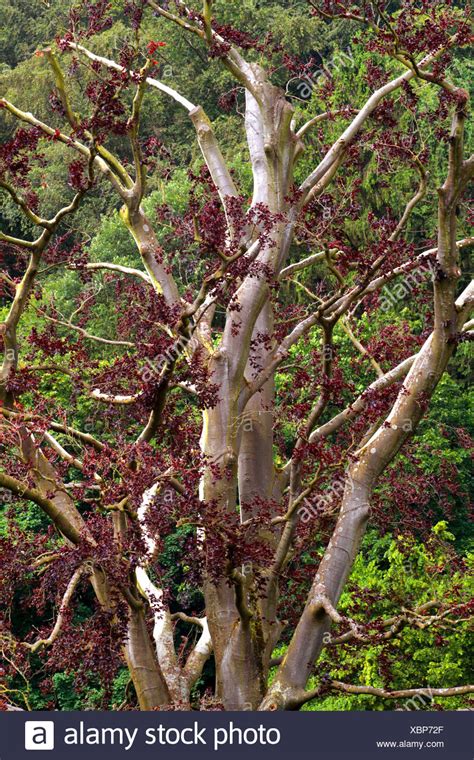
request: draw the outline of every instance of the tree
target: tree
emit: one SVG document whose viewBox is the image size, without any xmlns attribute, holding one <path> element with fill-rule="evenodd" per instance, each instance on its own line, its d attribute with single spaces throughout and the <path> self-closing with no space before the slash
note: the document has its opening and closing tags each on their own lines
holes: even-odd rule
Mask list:
<svg viewBox="0 0 474 760">
<path fill-rule="evenodd" d="M 1 109 L 22 124 L 2 146 L 2 188 L 39 236 L 32 240 L 2 231 L 4 250 L 24 265 L 21 278 L 3 274 L 10 305 L 2 330 L 4 349 L 1 392 L 4 463 L 0 486 L 39 507 L 54 525 L 34 547 L 14 530 L 4 549 L 15 580 L 42 568 L 42 594 L 60 594 L 54 626 L 20 642 L 11 631 L 3 638 L 9 664 L 23 671 L 36 653 L 50 649 L 55 668 L 68 667 L 74 647 L 89 641 L 85 664 L 109 676 L 124 655 L 140 708 L 189 707 L 192 691 L 212 653 L 216 668 L 215 699 L 226 709 L 296 709 L 328 689 L 374 694 L 373 687 L 331 681 L 312 690 L 304 688 L 335 624 L 342 639 L 370 643 L 378 635 L 336 610 L 364 535 L 382 476 L 414 434 L 459 342 L 472 337 L 473 284 L 461 288 L 460 251 L 473 243 L 457 234 L 463 198 L 474 171 L 474 156 L 465 158 L 464 139 L 469 94 L 449 77 L 451 59 L 471 38 L 466 14 L 448 2 L 405 2 L 391 15 L 387 3 L 365 3 L 359 14 L 349 2 L 309 3 L 325 21 L 339 17 L 364 26 L 363 43 L 386 66 L 367 70 L 372 92 L 360 106 L 332 105 L 332 75 L 310 86 L 330 106 L 299 126 L 292 97 L 271 81 L 279 60 L 297 76 L 307 75 L 310 65 L 288 59 L 270 38 L 265 44 L 215 19 L 210 0 L 199 8 L 151 1 L 125 3 L 124 12 L 133 32 L 114 60 L 90 51 L 89 41 L 113 23 L 107 3 L 72 11 L 70 28 L 55 46 L 38 51 L 53 76 L 52 116 L 49 124 L 4 98 Z M 141 39 L 140 28 L 148 12 L 179 28 L 229 72 L 245 99 L 244 126 L 253 185 L 251 200 L 242 193 L 203 108 L 154 76 L 163 41 Z M 149 168 L 164 149 L 157 137 L 140 138 L 141 112 L 149 89 L 157 90 L 188 112 L 205 163 L 201 172 L 190 176 L 188 211 L 180 217 L 162 205 L 157 212 L 157 226 L 144 209 Z M 120 217 L 135 241 L 141 267 L 87 260 L 87 246 L 58 233 L 60 224 L 99 183 L 110 183 L 121 204 Z M 356 322 L 363 313 L 376 323 L 385 309 L 382 288 L 428 264 L 433 272 L 431 303 L 422 287 L 417 308 L 428 326 L 415 336 L 397 334 L 401 355 L 386 369 L 357 336 Z M 420 254 L 404 235 L 414 208 L 427 194 L 426 150 L 413 105 L 417 87 L 428 86 L 441 94 L 436 118 L 449 114 L 451 125 L 443 183 L 437 192 L 437 235 Z M 394 162 L 408 162 L 419 183 L 398 220 L 388 210 L 381 216 L 368 215 L 365 245 L 346 234 L 345 218 L 360 216 L 358 173 L 371 150 L 387 175 Z M 272 654 L 283 633 L 279 617 L 286 572 L 323 534 L 326 546 L 304 600 L 296 598 L 298 620 L 271 685 L 267 685 Z M 37 309 L 44 328 L 34 327 L 20 357 L 19 328 L 33 297 L 40 301 L 39 266 L 76 268 L 85 286 L 71 317 L 65 318 L 52 302 Z M 31 181 L 45 140 L 64 146 L 74 198 L 51 219 L 43 218 Z M 167 537 L 182 534 L 189 582 L 202 589 L 204 614 L 185 613 L 171 596 L 160 559 Z M 117 283 L 109 308 L 118 314 L 115 339 L 91 333 L 87 324 L 98 298 L 90 279 L 103 272 Z M 354 390 L 341 371 L 335 338 L 341 327 L 364 368 L 377 376 L 343 408 L 341 401 Z M 432 605 L 402 614 L 390 623 L 394 634 L 421 615 L 435 627 L 448 612 L 436 599 Z M 289 303 L 285 284 L 316 265 L 325 267 L 315 290 L 296 280 L 306 297 L 299 304 Z M 99 605 L 86 623 L 74 619 L 73 598 L 90 581 Z M 277 384 L 283 370 L 305 394 L 293 409 Z M 56 375 L 71 377 L 71 400 L 45 391 L 43 381 L 57 382 Z M 106 411 L 88 420 L 76 399 L 81 396 Z M 291 424 L 287 441 L 274 434 L 283 410 Z M 176 651 L 175 621 L 189 630 L 183 651 Z M 378 697 L 411 697 L 418 690 L 377 689 Z M 474 686 L 432 690 L 439 697 L 470 693 Z M 380 327 L 381 347 L 390 348 L 396 332 Z M 329 145 L 320 129 L 326 124 L 339 132 Z M 16 588 L 10 578 L 4 594 L 10 604 Z M 318 131 L 320 157 L 310 139 Z M 200 631 L 193 645 L 189 627 Z"/>
</svg>

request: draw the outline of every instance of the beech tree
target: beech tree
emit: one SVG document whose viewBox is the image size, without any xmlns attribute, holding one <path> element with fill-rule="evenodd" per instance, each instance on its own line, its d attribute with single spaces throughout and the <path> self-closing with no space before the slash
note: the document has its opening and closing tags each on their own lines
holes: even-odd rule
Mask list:
<svg viewBox="0 0 474 760">
<path fill-rule="evenodd" d="M 329 24 L 340 19 L 361 29 L 368 49 L 386 63 L 369 71 L 370 97 L 316 113 L 302 124 L 296 96 L 274 81 L 280 66 L 308 83 L 313 64 L 291 60 L 271 36 L 264 42 L 220 22 L 211 0 L 195 3 L 126 0 L 123 11 L 133 33 L 114 58 L 94 52 L 94 37 L 111 24 L 111 8 L 104 1 L 71 10 L 69 31 L 36 54 L 52 76 L 51 119 L 47 122 L 2 96 L 0 103 L 11 132 L 0 148 L 0 188 L 25 219 L 24 238 L 5 228 L 0 235 L 5 266 L 1 282 L 9 310 L 1 329 L 3 343 L 0 394 L 3 495 L 39 506 L 51 524 L 33 545 L 15 527 L 3 544 L 3 600 L 7 611 L 19 584 L 29 578 L 38 606 L 56 601 L 55 619 L 19 638 L 7 613 L 1 636 L 6 671 L 26 673 L 38 654 L 56 668 L 69 668 L 80 651 L 83 664 L 107 678 L 125 660 L 140 709 L 190 709 L 194 688 L 210 658 L 216 664 L 213 699 L 201 699 L 201 709 L 294 710 L 329 690 L 373 694 L 390 699 L 416 696 L 421 686 L 401 691 L 344 683 L 329 677 L 314 690 L 306 686 L 324 646 L 353 641 L 361 646 L 395 637 L 405 625 L 435 626 L 454 611 L 438 598 L 386 621 L 356 621 L 338 613 L 338 604 L 384 482 L 390 484 L 389 499 L 396 506 L 397 482 L 390 468 L 402 448 L 407 449 L 458 344 L 472 336 L 473 283 L 466 285 L 459 254 L 474 241 L 459 234 L 467 186 L 474 173 L 474 159 L 463 147 L 469 95 L 451 72 L 452 58 L 472 40 L 468 15 L 450 2 L 309 2 L 307 11 Z M 173 24 L 235 79 L 230 101 L 242 118 L 253 184 L 252 198 L 247 198 L 222 152 L 212 123 L 203 108 L 157 76 L 163 40 L 142 38 L 142 20 L 154 15 L 160 37 Z M 150 166 L 174 147 L 140 135 L 143 103 L 154 89 L 188 114 L 203 158 L 202 172 L 191 174 L 188 210 L 181 216 L 162 205 L 153 217 L 144 210 Z M 105 185 L 114 189 L 122 220 L 136 244 L 136 267 L 88 259 L 88 241 L 72 241 L 62 224 Z M 414 188 L 399 219 L 387 208 L 382 216 L 368 215 L 370 233 L 363 247 L 344 236 L 344 220 L 364 213 L 356 174 L 366 150 L 377 155 L 382 175 L 400 161 L 410 168 Z M 375 320 L 384 308 L 383 287 L 426 266 L 432 272 L 431 288 L 414 288 L 424 326 L 417 335 L 386 330 L 379 344 L 398 348 L 382 361 L 360 336 L 358 319 Z M 69 176 L 64 205 L 50 219 L 43 215 L 36 185 L 44 144 L 62 145 Z M 181 608 L 159 560 L 167 537 L 185 527 L 182 551 L 190 583 L 203 593 L 203 608 Z M 54 305 L 41 303 L 41 277 L 53 267 L 74 269 L 84 288 L 68 319 Z M 442 183 L 433 194 L 422 130 L 429 120 L 438 122 L 447 151 Z M 307 582 L 307 598 L 294 597 L 296 618 L 283 659 L 271 659 L 285 629 L 281 617 L 289 575 Z M 341 329 L 348 336 L 355 363 L 374 375 L 362 393 L 356 393 L 342 371 L 334 334 Z M 112 338 L 92 333 L 87 322 L 99 298 L 98 276 L 115 285 L 107 306 L 117 334 Z M 421 202 L 437 203 L 437 230 L 424 230 L 425 250 L 418 252 L 406 233 L 414 209 Z M 80 626 L 74 616 L 75 603 L 89 583 L 97 600 L 94 614 Z M 433 114 L 416 113 L 416 92 L 429 87 L 440 101 Z M 68 377 L 72 390 L 67 405 L 41 385 L 47 375 L 53 386 Z M 316 266 L 326 271 L 315 291 L 294 278 Z M 37 323 L 21 344 L 22 326 L 31 304 L 37 304 Z M 93 410 L 82 429 L 73 422 L 80 398 Z M 473 685 L 431 690 L 436 697 L 471 693 Z M 301 559 L 323 541 L 323 552 L 315 568 Z M 329 75 L 314 86 L 329 95 L 333 81 Z M 281 435 L 285 414 L 297 434 Z M 291 282 L 297 287 L 298 299 L 287 301 Z M 455 607 L 461 618 L 470 610 L 465 601 Z M 278 373 L 284 371 L 290 382 L 278 388 Z M 337 138 L 328 143 L 325 126 L 337 131 Z M 301 166 L 313 167 L 300 182 Z"/>
</svg>

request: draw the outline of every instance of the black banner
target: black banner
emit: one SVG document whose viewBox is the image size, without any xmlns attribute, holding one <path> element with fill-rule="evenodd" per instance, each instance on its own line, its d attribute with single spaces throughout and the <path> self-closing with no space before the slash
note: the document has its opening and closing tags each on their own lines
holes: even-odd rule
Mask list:
<svg viewBox="0 0 474 760">
<path fill-rule="evenodd" d="M 472 760 L 474 756 L 473 726 L 474 720 L 471 711 L 447 712 L 408 712 L 337 712 L 274 713 L 172 712 L 100 712 L 0 713 L 0 760 L 21 760 L 32 757 L 31 751 L 41 751 L 48 760 L 114 760 L 118 758 L 171 760 L 212 758 L 229 760 L 266 758 L 290 760 L 301 758 L 328 760 L 381 760 L 423 758 L 438 760 Z"/>
</svg>

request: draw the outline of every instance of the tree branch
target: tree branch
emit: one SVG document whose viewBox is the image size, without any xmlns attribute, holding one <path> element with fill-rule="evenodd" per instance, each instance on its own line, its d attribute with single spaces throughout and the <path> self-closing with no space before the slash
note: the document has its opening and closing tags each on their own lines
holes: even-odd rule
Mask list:
<svg viewBox="0 0 474 760">
<path fill-rule="evenodd" d="M 301 196 L 300 206 L 304 206 L 308 199 L 313 189 L 323 178 L 327 177 L 320 189 L 326 186 L 332 177 L 330 171 L 333 164 L 340 162 L 345 155 L 348 148 L 366 121 L 384 98 L 415 77 L 414 69 L 410 69 L 373 92 L 363 107 L 358 112 L 354 119 L 332 146 L 319 164 L 304 181 L 299 189 Z M 422 69 L 434 61 L 442 54 L 443 48 L 434 53 L 427 55 L 420 62 L 417 68 Z"/>
<path fill-rule="evenodd" d="M 101 392 L 100 389 L 93 389 L 90 394 L 91 397 L 98 401 L 115 405 L 128 405 L 136 403 L 140 399 L 140 394 L 130 395 L 113 395 Z"/>
<path fill-rule="evenodd" d="M 466 695 L 474 692 L 474 685 L 463 686 L 444 688 L 421 687 L 416 689 L 391 690 L 369 686 L 362 686 L 349 684 L 333 680 L 324 684 L 323 689 L 321 686 L 311 690 L 294 690 L 290 699 L 291 709 L 298 709 L 305 704 L 313 699 L 323 696 L 327 689 L 358 695 L 365 694 L 387 699 L 398 699 L 420 697 L 432 701 L 434 697 L 441 698 Z"/>
<path fill-rule="evenodd" d="M 357 110 L 350 108 L 344 108 L 322 113 L 315 116 L 305 123 L 296 133 L 296 137 L 300 139 L 316 125 L 326 120 L 333 120 L 337 115 L 348 116 L 351 114 L 358 114 Z"/>
<path fill-rule="evenodd" d="M 325 259 L 326 255 L 326 251 L 322 251 L 311 255 L 305 258 L 300 261 L 293 263 L 287 266 L 282 269 L 279 275 L 280 280 L 284 278 L 294 274 L 296 272 L 306 268 L 317 262 Z M 336 252 L 336 249 L 330 249 L 329 253 L 332 254 Z"/>
<path fill-rule="evenodd" d="M 69 47 L 85 55 L 88 59 L 101 64 L 109 68 L 128 75 L 137 75 L 129 70 L 112 60 L 102 56 L 95 54 L 83 46 L 73 42 L 69 42 Z M 173 89 L 154 78 L 147 76 L 145 80 L 147 84 L 157 89 L 168 95 L 185 108 L 189 113 L 196 107 L 193 103 Z"/>
<path fill-rule="evenodd" d="M 23 643 L 33 653 L 43 647 L 51 646 L 55 642 L 59 635 L 63 625 L 65 613 L 70 603 L 74 593 L 83 575 L 87 572 L 91 572 L 91 568 L 89 563 L 84 563 L 75 571 L 69 582 L 60 604 L 59 613 L 54 626 L 50 634 L 47 639 L 40 639 L 33 644 Z"/>
<path fill-rule="evenodd" d="M 58 528 L 63 535 L 75 544 L 79 542 L 82 534 L 70 521 L 53 500 L 46 497 L 39 489 L 30 487 L 13 477 L 3 472 L 0 472 L 0 485 L 9 490 L 20 498 L 32 501 L 42 508 Z"/>
<path fill-rule="evenodd" d="M 151 279 L 146 272 L 131 267 L 105 262 L 95 262 L 86 264 L 85 267 L 88 270 L 107 270 L 114 271 L 140 278 L 148 285 L 152 285 Z"/>
<path fill-rule="evenodd" d="M 331 688 L 353 694 L 370 694 L 379 697 L 390 699 L 408 698 L 414 696 L 440 697 L 444 698 L 469 694 L 474 692 L 474 685 L 468 685 L 444 688 L 433 688 L 429 687 L 425 688 L 421 687 L 412 689 L 388 690 L 381 688 L 348 684 L 338 681 L 331 681 Z"/>
<path fill-rule="evenodd" d="M 38 312 L 47 320 L 59 325 L 72 329 L 80 334 L 85 338 L 102 344 L 135 348 L 136 344 L 128 341 L 112 340 L 107 339 L 91 334 L 83 328 L 70 322 L 57 319 L 48 315 L 42 310 L 38 309 Z"/>
<path fill-rule="evenodd" d="M 17 119 L 36 127 L 47 136 L 64 144 L 89 159 L 91 158 L 91 151 L 83 144 L 58 130 L 51 127 L 35 117 L 32 113 L 23 111 L 4 98 L 0 98 L 0 107 L 3 107 L 11 113 Z M 120 196 L 125 200 L 128 198 L 128 191 L 123 186 L 115 174 L 101 156 L 95 155 L 94 162 L 105 176 L 109 179 Z"/>
</svg>

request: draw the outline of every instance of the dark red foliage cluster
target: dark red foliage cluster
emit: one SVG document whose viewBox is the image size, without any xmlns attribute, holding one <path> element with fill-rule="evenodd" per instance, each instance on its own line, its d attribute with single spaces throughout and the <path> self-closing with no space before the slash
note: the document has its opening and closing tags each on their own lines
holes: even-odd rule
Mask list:
<svg viewBox="0 0 474 760">
<path fill-rule="evenodd" d="M 43 136 L 40 130 L 35 127 L 17 128 L 11 139 L 4 141 L 0 146 L 0 177 L 14 181 L 17 186 L 28 192 L 28 198 L 32 208 L 37 209 L 37 195 L 31 190 L 28 178 L 31 168 L 36 165 L 42 166 L 44 156 L 39 147 Z"/>
<path fill-rule="evenodd" d="M 387 75 L 385 69 L 381 66 L 376 63 L 372 60 L 368 60 L 365 64 L 367 75 L 367 83 L 371 88 L 376 89 L 382 85 L 386 81 Z"/>
<path fill-rule="evenodd" d="M 343 18 L 352 19 L 369 27 L 369 33 L 364 32 L 364 36 L 358 35 L 356 40 L 361 41 L 370 52 L 382 55 L 401 55 L 412 67 L 425 56 L 435 53 L 436 57 L 429 67 L 429 76 L 436 81 L 441 82 L 452 60 L 451 51 L 454 45 L 458 47 L 469 44 L 473 39 L 470 21 L 470 9 L 468 4 L 464 10 L 450 2 L 440 3 L 436 0 L 423 0 L 419 3 L 412 0 L 403 0 L 399 12 L 392 15 L 391 3 L 385 1 L 376 3 L 366 0 L 360 3 L 355 3 L 350 0 L 321 0 L 317 3 L 313 3 L 313 13 L 325 19 L 332 18 Z M 384 78 L 382 69 L 375 63 L 371 61 L 367 65 L 367 81 L 371 87 L 379 87 Z M 411 96 L 411 107 L 415 106 Z"/>
<path fill-rule="evenodd" d="M 283 53 L 282 59 L 284 67 L 294 76 L 303 79 L 312 75 L 315 70 L 317 70 L 320 64 L 320 60 L 312 56 L 306 61 L 304 61 L 294 56 L 292 56 L 286 53 Z"/>
<path fill-rule="evenodd" d="M 65 110 L 62 102 L 57 91 L 56 90 L 52 90 L 48 98 L 48 100 L 51 110 L 56 113 L 63 117 L 65 116 Z"/>
<path fill-rule="evenodd" d="M 68 169 L 69 178 L 68 183 L 75 191 L 85 190 L 89 185 L 89 179 L 87 173 L 87 167 L 86 162 L 80 159 L 76 159 L 69 164 Z"/>
<path fill-rule="evenodd" d="M 111 11 L 113 5 L 107 0 L 86 0 L 83 4 L 74 6 L 69 13 L 70 31 L 59 41 L 60 47 L 79 33 L 86 38 L 90 37 L 103 31 L 111 27 L 113 20 Z"/>
<path fill-rule="evenodd" d="M 393 21 L 390 29 L 380 29 L 377 38 L 369 45 L 369 49 L 377 50 L 384 52 L 392 47 L 396 41 L 398 48 L 412 55 L 417 55 L 451 46 L 451 38 L 455 33 L 458 39 L 456 44 L 463 45 L 469 41 L 471 34 L 470 26 L 463 12 L 453 7 L 449 10 L 447 3 L 440 4 L 434 0 L 425 0 L 420 4 L 409 0 L 403 3 L 402 11 Z M 445 68 L 447 61 L 435 71 L 436 76 L 442 76 Z"/>
<path fill-rule="evenodd" d="M 379 329 L 377 333 L 367 344 L 367 349 L 372 356 L 388 371 L 389 368 L 395 366 L 409 356 L 417 352 L 424 339 L 411 333 L 410 326 L 405 322 L 401 322 L 395 325 L 387 325 Z"/>
<path fill-rule="evenodd" d="M 385 473 L 384 482 L 374 495 L 372 506 L 373 521 L 382 532 L 397 530 L 404 534 L 417 536 L 426 539 L 430 534 L 431 527 L 441 516 L 451 520 L 459 498 L 468 499 L 467 494 L 463 493 L 456 474 L 456 466 L 441 458 L 439 472 L 428 473 L 423 466 L 414 444 L 404 447 L 404 468 L 393 466 Z"/>
<path fill-rule="evenodd" d="M 129 77 L 126 73 L 107 70 L 102 72 L 101 80 L 92 80 L 86 85 L 85 93 L 95 108 L 93 115 L 82 122 L 82 129 L 92 131 L 97 140 L 104 141 L 110 133 L 121 135 L 126 134 L 128 127 L 128 114 L 125 106 L 118 96 L 123 88 L 129 81 Z"/>
<path fill-rule="evenodd" d="M 132 29 L 138 30 L 142 21 L 144 10 L 147 4 L 147 0 L 124 0 L 123 8 L 124 14 L 129 20 Z"/>
<path fill-rule="evenodd" d="M 224 112 L 228 113 L 232 111 L 236 108 L 238 102 L 238 98 L 239 88 L 235 87 L 218 97 L 218 105 Z"/>
<path fill-rule="evenodd" d="M 157 210 L 158 218 L 173 229 L 166 241 L 169 248 L 178 250 L 180 265 L 183 259 L 183 250 L 187 250 L 190 263 L 195 260 L 197 265 L 209 274 L 216 271 L 221 257 L 225 256 L 234 260 L 226 267 L 225 273 L 215 284 L 211 291 L 223 304 L 238 308 L 230 292 L 233 283 L 239 278 L 249 274 L 256 277 L 265 277 L 273 285 L 273 273 L 253 257 L 242 255 L 243 241 L 248 240 L 258 241 L 261 251 L 271 244 L 271 235 L 276 226 L 284 221 L 283 215 L 271 213 L 264 204 L 255 204 L 247 210 L 247 202 L 242 196 L 225 198 L 226 212 L 225 214 L 215 187 L 207 169 L 203 168 L 198 175 L 188 173 L 192 183 L 187 213 L 183 214 L 176 214 L 167 206 L 160 206 Z M 228 236 L 228 220 L 232 229 L 232 237 Z"/>
<path fill-rule="evenodd" d="M 0 540 L 2 559 L 6 571 L 0 580 L 0 596 L 2 612 L 1 624 L 3 653 L 12 655 L 4 660 L 8 675 L 13 678 L 18 673 L 13 664 L 27 675 L 32 664 L 28 657 L 28 650 L 19 640 L 31 644 L 39 639 L 48 637 L 54 625 L 62 597 L 73 573 L 84 560 L 96 561 L 110 572 L 117 589 L 127 580 L 123 563 L 114 563 L 112 556 L 116 557 L 108 520 L 99 536 L 98 553 L 92 558 L 89 544 L 73 549 L 55 546 L 54 532 L 50 531 L 34 537 L 14 526 L 16 521 L 11 521 L 8 536 Z M 107 613 L 92 602 L 86 593 L 85 579 L 78 587 L 75 603 L 62 610 L 63 620 L 61 635 L 44 657 L 44 675 L 60 670 L 75 673 L 77 687 L 90 681 L 91 673 L 95 674 L 107 689 L 121 664 L 121 650 L 125 635 L 127 618 L 126 607 L 118 591 L 112 592 L 114 612 Z M 52 556 L 53 561 L 45 565 L 45 572 L 40 576 L 33 573 L 32 563 L 40 554 Z M 23 630 L 22 620 L 26 616 L 35 623 L 27 630 Z M 77 619 L 75 610 L 78 602 L 82 604 L 82 619 Z M 51 688 L 47 677 L 42 685 L 46 694 Z"/>
<path fill-rule="evenodd" d="M 209 538 L 206 542 L 206 552 L 202 560 L 204 562 L 206 575 L 217 579 L 219 572 L 218 568 L 224 563 L 231 567 L 247 566 L 253 568 L 252 572 L 258 572 L 262 573 L 272 560 L 272 551 L 267 539 L 267 534 L 270 517 L 275 508 L 274 503 L 255 498 L 251 503 L 244 505 L 248 512 L 256 515 L 241 523 L 238 512 L 233 515 L 222 512 L 222 507 L 211 502 L 201 506 L 201 525 L 205 526 L 206 534 Z M 216 477 L 221 477 L 223 473 L 216 471 Z"/>
<path fill-rule="evenodd" d="M 39 547 L 36 542 L 29 541 L 26 534 L 12 520 L 12 524 L 7 535 L 0 538 L 0 547 L 4 571 L 0 579 L 0 609 L 6 613 L 10 610 L 17 588 L 23 584 L 25 579 L 30 577 L 30 564 L 36 555 Z M 39 538 L 40 542 L 44 543 L 44 539 Z"/>
<path fill-rule="evenodd" d="M 265 45 L 255 37 L 241 30 L 235 28 L 229 25 L 222 25 L 213 20 L 213 28 L 218 35 L 222 38 L 223 42 L 214 40 L 210 48 L 209 55 L 212 57 L 222 57 L 226 55 L 232 46 L 239 47 L 244 50 L 256 50 L 261 51 L 265 50 Z"/>
<path fill-rule="evenodd" d="M 359 15 L 370 20 L 374 18 L 374 4 L 369 0 L 361 0 L 363 2 L 355 3 L 350 0 L 320 0 L 320 2 L 312 3 L 314 15 L 320 14 L 335 17 L 349 17 Z M 387 0 L 383 0 L 378 6 L 383 10 L 388 4 Z"/>
</svg>

